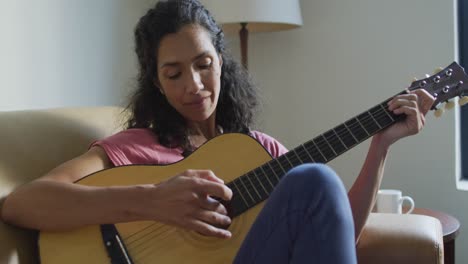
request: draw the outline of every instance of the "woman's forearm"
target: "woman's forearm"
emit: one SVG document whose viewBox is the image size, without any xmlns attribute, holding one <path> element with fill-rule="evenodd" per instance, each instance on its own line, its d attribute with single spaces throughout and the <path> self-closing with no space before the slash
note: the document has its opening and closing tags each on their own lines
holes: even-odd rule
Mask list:
<svg viewBox="0 0 468 264">
<path fill-rule="evenodd" d="M 388 144 L 382 142 L 380 137 L 377 134 L 372 140 L 365 162 L 358 177 L 349 191 L 348 195 L 353 214 L 355 229 L 356 241 L 358 240 L 362 230 L 372 209 L 373 203 L 374 205 L 375 196 L 380 186 L 382 180 L 385 162 L 388 151 Z"/>
<path fill-rule="evenodd" d="M 57 231 L 81 227 L 86 225 L 132 221 L 143 219 L 144 208 L 136 208 L 143 203 L 137 202 L 141 199 L 141 190 L 148 188 L 144 186 L 102 187 L 93 187 L 76 184 L 46 180 L 38 180 L 20 187 L 14 192 L 8 196 L 3 205 L 2 212 L 2 217 L 4 221 L 22 227 L 47 231 Z"/>
</svg>

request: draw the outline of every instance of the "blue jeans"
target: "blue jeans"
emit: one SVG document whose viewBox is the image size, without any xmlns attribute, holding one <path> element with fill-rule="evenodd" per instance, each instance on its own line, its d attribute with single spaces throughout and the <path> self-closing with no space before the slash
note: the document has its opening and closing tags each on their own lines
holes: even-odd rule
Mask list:
<svg viewBox="0 0 468 264">
<path fill-rule="evenodd" d="M 245 239 L 234 261 L 235 264 L 266 263 L 310 263 L 319 264 L 324 263 L 329 264 L 356 263 L 355 240 L 353 219 L 346 191 L 341 181 L 334 171 L 324 164 L 306 164 L 297 167 L 288 172 L 275 188 Z"/>
</svg>

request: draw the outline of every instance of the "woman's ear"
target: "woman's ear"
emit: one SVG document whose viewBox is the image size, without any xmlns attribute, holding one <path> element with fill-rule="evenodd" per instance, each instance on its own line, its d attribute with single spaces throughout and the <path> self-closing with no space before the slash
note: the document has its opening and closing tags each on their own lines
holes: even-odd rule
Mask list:
<svg viewBox="0 0 468 264">
<path fill-rule="evenodd" d="M 223 64 L 223 59 L 221 54 L 218 54 L 219 60 L 219 65 L 221 69 Z"/>
</svg>

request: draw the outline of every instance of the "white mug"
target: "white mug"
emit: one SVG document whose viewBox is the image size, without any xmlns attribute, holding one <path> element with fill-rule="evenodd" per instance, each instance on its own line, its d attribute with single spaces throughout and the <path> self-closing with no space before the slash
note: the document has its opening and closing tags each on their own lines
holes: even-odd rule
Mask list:
<svg viewBox="0 0 468 264">
<path fill-rule="evenodd" d="M 376 212 L 383 213 L 391 213 L 402 214 L 402 205 L 404 201 L 408 201 L 410 204 L 410 209 L 405 213 L 407 214 L 411 213 L 415 207 L 414 201 L 411 197 L 407 196 L 402 196 L 402 192 L 400 190 L 382 189 L 378 191 L 376 202 Z"/>
</svg>

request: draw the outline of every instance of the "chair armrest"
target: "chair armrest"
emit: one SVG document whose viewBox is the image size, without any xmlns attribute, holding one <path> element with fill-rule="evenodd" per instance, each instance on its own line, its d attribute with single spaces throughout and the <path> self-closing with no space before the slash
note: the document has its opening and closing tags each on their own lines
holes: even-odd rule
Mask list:
<svg viewBox="0 0 468 264">
<path fill-rule="evenodd" d="M 443 236 L 441 222 L 437 219 L 429 216 L 406 214 L 399 215 L 395 214 L 371 213 L 364 228 L 357 246 L 358 264 L 377 263 L 382 264 L 389 263 L 393 264 L 397 263 L 401 264 L 412 263 L 443 264 Z"/>
<path fill-rule="evenodd" d="M 35 231 L 18 228 L 4 223 L 0 219 L 0 263 L 11 264 L 35 264 L 39 263 L 38 259 L 37 244 L 37 232 Z"/>
</svg>

